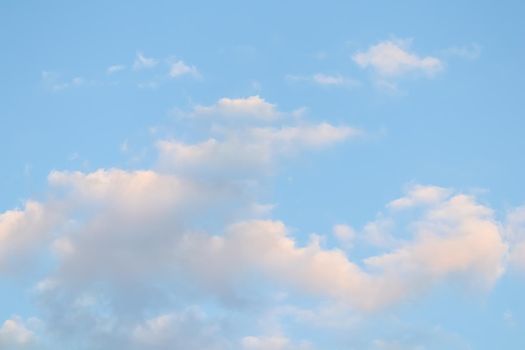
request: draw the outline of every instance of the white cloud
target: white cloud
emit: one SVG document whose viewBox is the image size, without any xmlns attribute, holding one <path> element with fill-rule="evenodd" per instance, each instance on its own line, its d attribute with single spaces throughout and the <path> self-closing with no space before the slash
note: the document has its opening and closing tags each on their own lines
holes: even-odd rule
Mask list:
<svg viewBox="0 0 525 350">
<path fill-rule="evenodd" d="M 329 146 L 361 134 L 359 130 L 344 126 L 335 126 L 325 123 L 314 125 L 288 126 L 279 128 L 267 127 L 253 127 L 237 131 L 229 132 L 223 140 L 212 138 L 198 144 L 188 144 L 173 140 L 158 141 L 157 146 L 159 150 L 161 167 L 186 171 L 198 171 L 203 169 L 207 172 L 211 170 L 217 173 L 225 173 L 234 176 L 245 176 L 256 171 L 268 172 L 276 159 L 307 149 L 316 149 Z"/>
<path fill-rule="evenodd" d="M 338 224 L 333 226 L 333 233 L 334 235 L 341 244 L 346 247 L 350 247 L 354 244 L 353 243 L 356 238 L 356 232 L 351 226 L 343 224 Z"/>
<path fill-rule="evenodd" d="M 189 115 L 193 121 L 212 122 L 211 137 L 203 141 L 190 143 L 175 139 L 157 141 L 157 148 L 159 152 L 159 168 L 184 174 L 226 177 L 237 179 L 251 177 L 256 173 L 266 175 L 272 172 L 276 161 L 304 150 L 319 149 L 362 135 L 362 131 L 346 126 L 336 126 L 328 123 L 310 124 L 303 121 L 297 116 L 302 113 L 301 109 L 288 113 L 278 111 L 275 105 L 258 96 L 252 96 L 245 98 L 222 98 L 210 106 L 196 106 Z M 257 126 L 261 120 L 265 124 L 279 124 L 282 126 Z"/>
<path fill-rule="evenodd" d="M 129 172 L 118 170 L 100 171 L 91 174 L 54 172 L 49 176 L 52 187 L 66 189 L 65 195 L 67 208 L 77 208 L 85 219 L 64 231 L 68 235 L 53 244 L 60 254 L 61 264 L 58 277 L 64 282 L 73 283 L 103 280 L 112 282 L 146 280 L 153 270 L 157 276 L 178 276 L 192 280 L 209 292 L 224 297 L 227 290 L 234 291 L 234 282 L 245 277 L 248 271 L 260 271 L 269 279 L 301 294 L 305 293 L 347 304 L 358 309 L 375 309 L 404 300 L 427 290 L 436 284 L 457 276 L 469 286 L 484 290 L 493 285 L 502 273 L 507 249 L 490 209 L 478 203 L 471 197 L 461 194 L 441 196 L 427 203 L 426 209 L 409 222 L 406 228 L 413 238 L 398 239 L 394 248 L 382 254 L 371 256 L 364 260 L 364 267 L 349 259 L 343 251 L 336 249 L 324 249 L 318 240 L 312 240 L 307 246 L 300 246 L 282 222 L 269 220 L 250 220 L 230 225 L 222 236 L 218 236 L 192 230 L 192 224 L 205 220 L 209 208 L 231 207 L 228 199 L 232 192 L 204 184 L 191 182 L 169 175 L 161 175 L 151 171 Z M 414 193 L 432 193 L 436 188 L 415 186 L 408 193 L 406 198 L 414 198 Z M 345 226 L 337 226 L 333 229 L 346 239 L 354 234 Z M 197 257 L 207 256 L 205 262 Z"/>
<path fill-rule="evenodd" d="M 318 73 L 313 76 L 313 81 L 321 85 L 341 85 L 345 83 L 345 79 L 340 75 L 329 75 L 321 73 Z"/>
<path fill-rule="evenodd" d="M 113 74 L 126 69 L 126 66 L 118 64 L 116 65 L 112 65 L 108 67 L 106 71 L 108 75 L 109 74 Z"/>
<path fill-rule="evenodd" d="M 388 207 L 395 209 L 403 209 L 413 207 L 419 205 L 427 205 L 434 204 L 441 201 L 445 198 L 449 196 L 451 191 L 448 189 L 436 186 L 430 186 L 416 185 L 410 188 L 406 196 L 400 198 L 393 201 L 388 204 Z"/>
<path fill-rule="evenodd" d="M 196 67 L 194 66 L 187 65 L 184 61 L 180 60 L 176 60 L 170 64 L 169 76 L 172 78 L 176 78 L 180 77 L 184 75 L 191 75 L 196 77 L 200 75 Z"/>
<path fill-rule="evenodd" d="M 93 81 L 88 81 L 81 77 L 74 77 L 70 79 L 65 79 L 61 78 L 60 74 L 54 72 L 48 71 L 43 71 L 41 74 L 42 81 L 45 87 L 53 91 L 59 91 L 71 88 L 84 86 L 88 84 L 92 85 L 96 83 Z"/>
<path fill-rule="evenodd" d="M 505 255 L 507 248 L 501 237 L 498 224 L 493 220 L 491 210 L 477 203 L 470 197 L 458 194 L 437 203 L 407 225 L 407 229 L 412 228 L 413 238 L 400 242 L 397 248 L 383 254 L 372 256 L 364 260 L 365 268 L 361 268 L 341 251 L 323 249 L 316 240 L 303 247 L 298 245 L 283 223 L 275 221 L 254 221 L 242 222 L 231 226 L 223 237 L 215 236 L 186 236 L 183 259 L 195 278 L 202 279 L 204 284 L 225 284 L 253 268 L 262 269 L 267 277 L 293 289 L 297 292 L 311 294 L 345 303 L 359 309 L 376 309 L 394 303 L 401 302 L 429 289 L 440 282 L 457 278 L 470 288 L 485 290 L 493 285 L 503 272 Z M 190 256 L 207 256 L 207 261 L 204 265 L 193 260 Z M 213 272 L 208 270 L 209 265 L 214 266 Z"/>
<path fill-rule="evenodd" d="M 469 286 L 484 290 L 492 286 L 504 271 L 504 263 L 507 250 L 507 246 L 503 240 L 500 227 L 493 217 L 492 210 L 476 202 L 472 197 L 462 194 L 457 194 L 435 203 L 425 211 L 421 218 L 411 222 L 414 236 L 413 240 L 400 243 L 399 247 L 388 253 L 366 259 L 365 263 L 372 268 L 378 268 L 384 272 L 387 281 L 393 278 L 389 283 L 391 291 L 397 288 L 399 292 L 409 294 L 421 288 L 425 289 L 446 277 L 461 277 Z"/>
<path fill-rule="evenodd" d="M 482 291 L 492 286 L 503 272 L 507 246 L 502 237 L 502 230 L 490 208 L 481 204 L 473 197 L 440 187 L 413 185 L 404 196 L 386 204 L 387 210 L 358 233 L 351 226 L 340 224 L 333 227 L 333 235 L 346 247 L 371 240 L 381 249 L 359 261 L 341 249 L 324 247 L 322 239 L 313 237 L 306 245 L 281 220 L 261 219 L 272 207 L 259 204 L 258 187 L 276 162 L 299 152 L 321 149 L 360 135 L 360 130 L 326 123 L 310 124 L 295 119 L 288 124 L 260 127 L 238 125 L 221 128 L 220 135 L 195 144 L 170 139 L 158 141 L 159 168 L 146 170 L 101 169 L 88 173 L 73 171 L 54 171 L 49 174 L 49 202 L 28 202 L 24 209 L 5 212 L 0 217 L 0 267 L 40 246 L 54 254 L 56 266 L 35 289 L 36 297 L 52 331 L 67 337 L 84 339 L 93 348 L 165 349 L 178 348 L 264 350 L 306 349 L 312 347 L 278 332 L 260 332 L 246 326 L 233 335 L 228 333 L 230 318 L 224 324 L 195 310 L 170 311 L 173 305 L 202 301 L 214 311 L 234 305 L 241 310 L 248 304 L 268 305 L 277 291 L 292 296 L 307 296 L 315 306 L 334 305 L 343 310 L 375 310 L 408 300 L 442 283 L 454 281 Z M 195 108 L 194 115 L 218 115 L 222 118 L 249 118 L 276 121 L 281 114 L 274 105 L 256 95 L 243 99 L 222 99 L 211 106 Z M 520 236 L 521 214 L 509 217 L 509 236 Z M 292 314 L 313 324 L 311 313 L 296 310 Z M 337 312 L 324 311 L 324 324 L 334 326 L 325 320 Z M 10 322 L 5 329 L 16 329 Z"/>
<path fill-rule="evenodd" d="M 340 86 L 338 87 L 349 86 L 354 87 L 359 85 L 359 81 L 345 77 L 340 74 L 333 74 L 317 73 L 310 76 L 287 75 L 286 79 L 293 82 L 307 82 L 326 87 L 333 86 Z"/>
<path fill-rule="evenodd" d="M 353 137 L 360 135 L 360 131 L 356 129 L 345 126 L 335 126 L 328 123 L 320 123 L 322 124 L 296 126 L 277 128 L 253 128 L 248 131 L 249 137 L 260 141 L 261 143 L 277 145 L 283 149 L 291 149 L 302 146 L 311 147 L 324 147 L 344 140 Z"/>
<path fill-rule="evenodd" d="M 10 210 L 0 214 L 0 272 L 15 271 L 23 267 L 26 260 L 30 258 L 37 248 L 40 248 L 42 244 L 48 240 L 50 236 L 50 230 L 56 225 L 59 220 L 59 216 L 52 210 L 48 210 L 46 206 L 34 201 L 27 201 L 23 209 Z M 50 208 L 54 204 L 49 204 Z"/>
<path fill-rule="evenodd" d="M 257 95 L 244 98 L 221 98 L 214 104 L 210 106 L 196 106 L 193 111 L 193 114 L 197 116 L 202 116 L 219 117 L 227 119 L 250 119 L 272 121 L 278 118 L 281 113 L 277 111 L 276 106 L 273 104 L 269 103 Z"/>
<path fill-rule="evenodd" d="M 147 57 L 142 53 L 138 52 L 136 56 L 135 60 L 133 64 L 133 69 L 136 70 L 146 69 L 150 69 L 154 67 L 159 63 L 156 59 Z"/>
<path fill-rule="evenodd" d="M 28 349 L 34 345 L 36 338 L 35 334 L 28 327 L 20 318 L 16 317 L 5 321 L 0 328 L 0 349 L 13 350 L 17 350 Z"/>
<path fill-rule="evenodd" d="M 96 171 L 92 173 L 70 172 L 52 172 L 49 176 L 50 185 L 56 190 L 63 193 L 62 201 L 72 217 L 81 216 L 63 230 L 66 235 L 54 241 L 53 246 L 62 261 L 59 271 L 60 277 L 68 281 L 86 283 L 91 280 L 112 280 L 116 282 L 128 279 L 144 278 L 153 271 L 165 271 L 171 269 L 172 252 L 179 237 L 188 225 L 204 220 L 211 215 L 218 215 L 221 204 L 230 208 L 238 201 L 243 202 L 242 195 L 225 185 L 204 183 L 149 171 L 138 171 L 128 172 L 117 169 Z M 213 213 L 209 213 L 209 208 L 217 208 Z"/>
<path fill-rule="evenodd" d="M 430 56 L 421 57 L 409 51 L 409 41 L 390 40 L 384 41 L 372 46 L 366 51 L 355 53 L 352 57 L 355 62 L 362 68 L 370 68 L 375 71 L 378 75 L 386 77 L 394 77 L 412 73 L 422 73 L 428 76 L 432 76 L 442 70 L 444 66 L 440 59 Z"/>
<path fill-rule="evenodd" d="M 96 339 L 116 337 L 113 344 L 126 344 L 126 334 L 132 334 L 131 349 L 168 348 L 175 345 L 216 349 L 217 339 L 224 339 L 219 326 L 194 313 L 162 313 L 136 324 L 120 323 L 119 316 L 122 312 L 139 317 L 160 296 L 151 291 L 144 291 L 133 297 L 126 286 L 181 285 L 227 304 L 244 297 L 242 288 L 248 288 L 251 275 L 293 295 L 307 295 L 348 308 L 363 310 L 376 310 L 385 306 L 405 301 L 445 281 L 455 279 L 472 287 L 484 290 L 492 285 L 501 274 L 507 247 L 502 241 L 500 229 L 489 208 L 480 204 L 472 197 L 436 187 L 412 186 L 404 197 L 396 201 L 406 211 L 417 208 L 405 229 L 409 234 L 396 240 L 394 247 L 383 253 L 370 256 L 363 261 L 353 261 L 342 250 L 323 248 L 319 239 L 302 246 L 283 223 L 275 220 L 260 220 L 234 221 L 222 234 L 207 232 L 198 224 L 209 221 L 209 212 L 215 215 L 223 208 L 231 219 L 233 211 L 230 199 L 239 195 L 225 187 L 150 171 L 127 171 L 112 169 L 90 173 L 70 172 L 51 172 L 48 181 L 64 205 L 52 207 L 59 211 L 66 207 L 71 219 L 51 245 L 58 254 L 59 269 L 37 289 L 42 303 L 52 310 L 54 327 L 70 327 L 74 324 L 88 324 L 91 330 L 83 332 Z M 309 346 L 273 335 L 264 337 L 246 337 L 240 342 L 244 349 L 299 349 Z M 334 226 L 334 232 L 345 239 L 354 237 L 353 231 L 347 226 Z M 171 298 L 178 298 L 177 290 L 169 288 L 166 292 Z M 391 220 L 396 221 L 398 210 L 391 210 Z M 278 140 L 290 140 L 289 136 L 274 136 Z M 306 136 L 305 142 L 319 143 Z M 15 217 L 27 217 L 18 212 Z M 93 289 L 100 284 L 107 287 Z M 182 334 L 195 334 L 191 338 Z"/>
</svg>

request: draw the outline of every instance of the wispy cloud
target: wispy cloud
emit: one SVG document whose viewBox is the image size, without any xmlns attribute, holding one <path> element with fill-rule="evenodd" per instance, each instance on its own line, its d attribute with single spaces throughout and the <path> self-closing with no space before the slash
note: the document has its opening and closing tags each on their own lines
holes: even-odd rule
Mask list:
<svg viewBox="0 0 525 350">
<path fill-rule="evenodd" d="M 284 78 L 291 82 L 304 82 L 326 87 L 354 87 L 359 85 L 359 81 L 344 76 L 340 74 L 316 73 L 312 75 L 288 75 Z"/>
<path fill-rule="evenodd" d="M 122 71 L 126 69 L 126 66 L 124 65 L 118 64 L 116 65 L 112 65 L 108 67 L 106 71 L 108 75 L 109 74 L 113 74 Z"/>
<path fill-rule="evenodd" d="M 78 87 L 83 86 L 88 84 L 92 84 L 95 82 L 88 82 L 83 78 L 78 76 L 70 79 L 62 79 L 60 75 L 57 73 L 49 71 L 42 71 L 41 76 L 42 81 L 45 87 L 53 91 L 57 91 L 64 90 L 70 88 Z"/>
<path fill-rule="evenodd" d="M 482 46 L 476 43 L 472 43 L 472 44 L 460 46 L 453 46 L 446 49 L 443 52 L 444 55 L 453 56 L 463 59 L 468 60 L 475 60 L 479 58 L 481 54 L 482 50 Z"/>
<path fill-rule="evenodd" d="M 146 69 L 150 69 L 154 67 L 158 64 L 158 60 L 155 59 L 150 57 L 146 57 L 142 52 L 137 52 L 135 60 L 133 64 L 133 69 L 136 70 Z"/>
</svg>

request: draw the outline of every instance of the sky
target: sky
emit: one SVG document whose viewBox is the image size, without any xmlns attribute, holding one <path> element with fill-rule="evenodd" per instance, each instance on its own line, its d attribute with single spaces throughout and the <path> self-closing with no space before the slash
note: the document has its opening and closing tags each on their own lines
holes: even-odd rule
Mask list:
<svg viewBox="0 0 525 350">
<path fill-rule="evenodd" d="M 0 350 L 115 350 L 404 350 L 525 348 L 525 191 L 523 89 L 525 83 L 524 2 L 516 0 L 494 1 L 231 1 L 4 1 L 0 3 L 0 254 Z"/>
</svg>

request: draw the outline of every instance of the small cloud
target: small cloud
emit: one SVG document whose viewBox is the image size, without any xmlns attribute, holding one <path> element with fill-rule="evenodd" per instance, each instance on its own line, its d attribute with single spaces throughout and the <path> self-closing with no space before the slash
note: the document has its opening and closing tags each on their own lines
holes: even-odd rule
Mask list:
<svg viewBox="0 0 525 350">
<path fill-rule="evenodd" d="M 481 54 L 481 46 L 475 43 L 469 44 L 471 45 L 455 46 L 451 47 L 443 51 L 445 55 L 458 57 L 462 59 L 469 60 L 475 60 L 479 58 Z"/>
<path fill-rule="evenodd" d="M 60 75 L 57 73 L 49 71 L 42 71 L 41 76 L 42 81 L 45 86 L 49 89 L 53 91 L 58 91 L 74 87 L 78 87 L 83 86 L 87 84 L 96 84 L 93 81 L 89 82 L 83 78 L 78 76 L 68 80 L 61 79 Z"/>
<path fill-rule="evenodd" d="M 184 75 L 191 75 L 195 77 L 199 77 L 199 73 L 196 67 L 192 65 L 192 66 L 186 64 L 183 60 L 177 60 L 172 63 L 171 63 L 170 67 L 169 76 L 172 78 L 178 78 Z"/>
<path fill-rule="evenodd" d="M 210 106 L 196 106 L 194 109 L 193 114 L 199 116 L 217 116 L 229 119 L 236 119 L 243 118 L 265 120 L 275 120 L 280 114 L 275 105 L 268 102 L 256 95 L 243 98 L 221 98 L 214 104 Z"/>
<path fill-rule="evenodd" d="M 313 81 L 321 85 L 340 85 L 344 84 L 345 80 L 344 79 L 341 75 L 329 75 L 320 73 L 313 75 Z"/>
<path fill-rule="evenodd" d="M 107 71 L 106 69 L 107 74 L 113 74 L 122 71 L 126 69 L 126 67 L 127 66 L 118 64 L 116 65 L 112 65 L 107 68 Z"/>
<path fill-rule="evenodd" d="M 450 189 L 445 188 L 436 186 L 414 185 L 408 191 L 406 195 L 400 198 L 394 200 L 388 203 L 387 207 L 396 210 L 400 210 L 423 205 L 431 205 L 442 201 L 448 197 L 451 193 Z"/>
<path fill-rule="evenodd" d="M 149 58 L 145 56 L 140 52 L 138 52 L 136 56 L 135 60 L 133 64 L 133 69 L 135 70 L 148 69 L 152 68 L 156 66 L 158 62 L 157 60 L 153 58 Z"/>
<path fill-rule="evenodd" d="M 387 40 L 379 43 L 370 47 L 368 50 L 356 53 L 351 57 L 357 65 L 364 69 L 371 69 L 377 74 L 384 77 L 396 77 L 411 73 L 422 73 L 427 76 L 432 76 L 443 70 L 443 63 L 437 57 L 427 56 L 422 57 L 409 51 L 409 41 L 405 40 Z"/>
<path fill-rule="evenodd" d="M 359 82 L 353 79 L 347 78 L 339 74 L 333 74 L 317 73 L 310 76 L 287 75 L 285 79 L 294 82 L 306 82 L 311 83 L 322 86 L 358 86 Z"/>
</svg>

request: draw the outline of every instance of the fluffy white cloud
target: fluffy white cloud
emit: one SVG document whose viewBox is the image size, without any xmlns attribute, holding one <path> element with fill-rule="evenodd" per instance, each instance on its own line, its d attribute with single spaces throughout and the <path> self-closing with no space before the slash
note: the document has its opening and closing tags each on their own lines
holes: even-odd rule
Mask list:
<svg viewBox="0 0 525 350">
<path fill-rule="evenodd" d="M 216 172 L 228 174 L 235 177 L 253 174 L 253 171 L 264 172 L 269 170 L 275 159 L 303 150 L 321 148 L 361 135 L 359 130 L 344 126 L 335 126 L 325 123 L 314 125 L 289 126 L 279 128 L 267 127 L 256 127 L 228 133 L 222 141 L 214 138 L 195 144 L 188 144 L 173 140 L 165 140 L 157 143 L 160 155 L 160 164 L 165 168 L 194 171 L 203 169 L 207 171 L 212 170 Z"/>
<path fill-rule="evenodd" d="M 220 324 L 208 319 L 207 315 L 199 310 L 194 308 L 178 313 L 172 313 L 161 315 L 145 321 L 134 327 L 132 332 L 133 348 L 140 349 L 192 349 L 215 350 L 223 350 L 231 348 L 230 342 L 226 340 L 221 332 L 222 328 Z"/>
<path fill-rule="evenodd" d="M 175 139 L 158 140 L 157 147 L 159 154 L 159 165 L 162 169 L 185 174 L 213 176 L 236 178 L 253 177 L 255 173 L 266 174 L 272 172 L 275 161 L 299 152 L 323 148 L 363 134 L 360 130 L 345 126 L 335 126 L 328 123 L 310 124 L 296 117 L 302 109 L 289 113 L 279 112 L 274 104 L 270 103 L 258 96 L 237 99 L 223 98 L 211 106 L 196 106 L 189 115 L 193 121 L 211 122 L 210 132 L 211 136 L 206 140 L 194 144 Z M 275 126 L 266 126 L 256 125 L 260 122 L 275 124 Z M 285 118 L 292 115 L 295 118 Z"/>
<path fill-rule="evenodd" d="M 472 197 L 462 194 L 445 196 L 448 190 L 418 186 L 409 190 L 406 197 L 399 199 L 394 203 L 410 203 L 415 198 L 432 198 L 425 210 L 408 223 L 406 229 L 410 237 L 398 238 L 393 249 L 383 254 L 368 257 L 363 264 L 350 260 L 342 250 L 323 248 L 318 240 L 312 240 L 307 246 L 300 246 L 282 222 L 267 220 L 244 221 L 229 226 L 223 235 L 213 235 L 194 229 L 196 223 L 206 218 L 208 207 L 214 211 L 228 203 L 230 192 L 224 192 L 222 188 L 193 183 L 170 175 L 161 175 L 150 171 L 126 172 L 120 170 L 100 171 L 91 174 L 54 172 L 49 176 L 52 186 L 65 188 L 68 208 L 78 207 L 83 219 L 65 231 L 67 235 L 54 242 L 55 249 L 60 253 L 62 261 L 58 277 L 62 282 L 86 284 L 90 281 L 108 281 L 114 284 L 129 281 L 149 281 L 153 274 L 159 278 L 170 280 L 189 279 L 204 287 L 211 293 L 229 291 L 235 293 L 235 282 L 246 277 L 246 273 L 259 271 L 268 279 L 294 291 L 342 302 L 359 309 L 373 309 L 404 300 L 430 288 L 437 283 L 458 276 L 469 285 L 484 289 L 491 286 L 503 272 L 503 263 L 507 248 L 502 239 L 500 229 L 490 209 L 476 202 Z M 345 226 L 336 226 L 335 231 L 346 237 L 351 231 Z M 438 192 L 439 196 L 416 195 Z"/>
<path fill-rule="evenodd" d="M 203 116 L 216 117 L 230 119 L 252 119 L 265 121 L 273 121 L 279 117 L 281 113 L 277 109 L 275 105 L 268 102 L 256 95 L 243 98 L 220 98 L 215 104 L 208 106 L 196 106 L 193 111 L 193 114 L 197 116 Z"/>
<path fill-rule="evenodd" d="M 356 238 L 356 232 L 351 226 L 343 224 L 338 224 L 333 226 L 333 233 L 334 235 L 341 244 L 346 247 L 351 247 L 353 243 L 353 242 Z"/>
<path fill-rule="evenodd" d="M 384 41 L 372 46 L 366 51 L 355 53 L 352 57 L 355 62 L 362 68 L 371 68 L 381 76 L 390 77 L 398 76 L 409 73 L 422 73 L 428 76 L 432 76 L 443 69 L 443 63 L 438 58 L 430 56 L 421 57 L 409 51 L 409 41 L 389 40 Z"/>
<path fill-rule="evenodd" d="M 17 317 L 4 321 L 0 328 L 0 349 L 13 350 L 19 350 L 32 348 L 35 342 L 36 338 L 35 334 L 28 327 L 20 318 Z"/>
<path fill-rule="evenodd" d="M 428 205 L 437 203 L 441 201 L 445 198 L 450 195 L 451 190 L 444 188 L 435 186 L 431 186 L 415 185 L 409 189 L 407 195 L 393 201 L 388 204 L 388 207 L 395 209 L 403 209 L 412 207 L 423 204 Z"/>
<path fill-rule="evenodd" d="M 192 65 L 187 65 L 184 61 L 180 60 L 176 60 L 170 64 L 169 76 L 172 78 L 177 78 L 186 75 L 199 76 L 199 73 L 196 67 Z"/>
<path fill-rule="evenodd" d="M 35 289 L 35 298 L 52 333 L 71 340 L 70 345 L 85 339 L 85 348 L 128 348 L 133 350 L 182 348 L 255 350 L 260 349 L 288 350 L 309 348 L 309 343 L 300 343 L 279 332 L 258 329 L 252 325 L 229 334 L 230 324 L 195 310 L 172 311 L 191 300 L 212 310 L 235 308 L 249 312 L 274 301 L 276 292 L 307 298 L 320 310 L 319 305 L 336 305 L 340 310 L 369 311 L 406 301 L 440 284 L 453 280 L 483 290 L 491 286 L 503 272 L 507 246 L 502 237 L 502 229 L 489 208 L 477 202 L 474 197 L 436 186 L 413 185 L 404 196 L 386 204 L 386 212 L 360 230 L 342 224 L 333 226 L 333 233 L 343 247 L 373 242 L 377 249 L 358 260 L 340 248 L 326 248 L 321 238 L 314 236 L 306 245 L 280 220 L 260 219 L 269 208 L 257 203 L 257 187 L 276 161 L 302 151 L 318 150 L 360 135 L 360 131 L 346 126 L 335 126 L 327 123 L 311 124 L 298 120 L 287 121 L 288 125 L 256 126 L 236 125 L 223 127 L 217 136 L 195 144 L 166 139 L 157 143 L 159 154 L 158 168 L 153 170 L 102 169 L 87 173 L 81 172 L 53 171 L 48 175 L 50 201 L 28 202 L 24 208 L 0 214 L 0 267 L 11 266 L 12 261 L 41 247 L 56 253 L 51 271 Z M 256 96 L 243 99 L 222 99 L 212 106 L 195 108 L 193 115 L 218 115 L 220 122 L 232 118 L 273 121 L 285 119 L 275 106 Z M 508 237 L 521 237 L 521 215 L 517 212 L 508 219 Z M 312 314 L 291 305 L 288 313 L 314 324 Z M 335 315 L 349 323 L 348 319 L 327 308 L 322 324 L 334 326 L 325 320 Z M 515 238 L 514 261 L 519 261 L 521 238 Z M 16 324 L 9 323 L 5 329 L 17 329 Z"/>
<path fill-rule="evenodd" d="M 64 234 L 54 241 L 53 247 L 61 259 L 60 275 L 67 281 L 85 283 L 98 280 L 126 281 L 130 279 L 146 278 L 152 273 L 172 271 L 173 250 L 178 238 L 185 228 L 200 220 L 209 220 L 221 213 L 220 207 L 233 208 L 236 200 L 242 202 L 242 194 L 237 190 L 226 185 L 205 183 L 149 171 L 138 171 L 128 172 L 116 169 L 96 171 L 92 173 L 70 172 L 52 172 L 49 176 L 50 185 L 63 193 L 62 201 L 69 210 L 73 220 L 64 230 Z"/>
<path fill-rule="evenodd" d="M 317 238 L 302 246 L 282 222 L 271 220 L 247 220 L 229 225 L 223 233 L 209 233 L 197 224 L 210 219 L 207 213 L 229 206 L 230 192 L 212 185 L 152 171 L 127 171 L 112 169 L 90 173 L 70 172 L 54 172 L 49 175 L 50 186 L 58 192 L 63 205 L 52 207 L 59 211 L 66 208 L 71 220 L 54 242 L 54 248 L 59 254 L 59 266 L 55 274 L 38 288 L 40 303 L 51 311 L 53 326 L 65 330 L 77 323 L 89 326 L 90 331 L 74 331 L 101 340 L 107 347 L 126 344 L 133 349 L 167 349 L 175 344 L 191 346 L 199 343 L 201 348 L 218 349 L 221 331 L 197 313 L 165 313 L 147 320 L 124 321 L 123 315 L 134 315 L 132 319 L 139 317 L 159 298 L 178 295 L 170 286 L 184 285 L 206 298 L 211 297 L 228 303 L 242 295 L 252 276 L 293 294 L 308 295 L 353 309 L 372 310 L 406 300 L 444 281 L 456 278 L 472 287 L 484 289 L 492 285 L 501 274 L 507 248 L 491 210 L 475 201 L 473 197 L 436 187 L 414 186 L 408 190 L 406 196 L 396 200 L 397 208 L 414 209 L 414 217 L 404 228 L 408 234 L 396 239 L 394 247 L 383 253 L 371 256 L 363 261 L 353 261 L 342 250 L 323 248 Z M 271 348 L 282 349 L 296 349 L 304 346 L 279 337 L 245 337 L 240 344 L 245 349 Z M 32 218 L 38 223 L 42 219 L 30 209 L 14 214 L 14 221 Z M 348 226 L 338 225 L 333 230 L 345 239 L 354 234 Z M 129 294 L 129 284 L 142 292 L 134 296 Z M 393 210 L 388 214 L 395 223 L 399 210 Z M 153 292 L 142 289 L 162 285 L 161 290 Z M 193 338 L 181 334 L 197 334 Z M 39 213 L 49 213 L 48 208 Z"/>
<path fill-rule="evenodd" d="M 165 215 L 165 210 L 180 210 L 180 202 L 187 202 L 190 197 L 194 201 L 202 201 L 204 194 L 199 192 L 209 190 L 208 195 L 214 192 L 209 188 L 203 189 L 207 184 L 199 184 L 187 179 L 182 179 L 168 174 L 164 175 L 151 170 L 143 170 L 127 171 L 119 169 L 100 169 L 91 173 L 54 171 L 49 174 L 48 181 L 51 186 L 56 189 L 67 190 L 68 199 L 71 205 L 76 204 L 103 208 L 118 216 L 113 217 L 129 215 L 128 219 L 135 220 L 140 216 L 157 215 Z"/>
<path fill-rule="evenodd" d="M 414 236 L 413 240 L 402 243 L 400 247 L 391 252 L 378 256 L 371 257 L 365 260 L 367 266 L 383 271 L 386 281 L 390 281 L 389 288 L 403 294 L 411 294 L 415 291 L 428 288 L 438 281 L 448 277 L 460 277 L 462 281 L 483 290 L 492 286 L 504 271 L 504 262 L 507 250 L 507 246 L 503 240 L 500 227 L 493 217 L 492 210 L 476 202 L 472 197 L 462 194 L 458 194 L 438 202 L 425 212 L 423 217 L 411 223 Z"/>
<path fill-rule="evenodd" d="M 205 283 L 225 283 L 252 269 L 260 269 L 269 278 L 290 287 L 297 292 L 317 295 L 346 303 L 358 309 L 374 309 L 393 303 L 405 300 L 430 288 L 437 283 L 458 277 L 469 286 L 484 290 L 492 285 L 503 272 L 506 245 L 502 240 L 501 233 L 488 208 L 476 203 L 474 199 L 465 195 L 458 194 L 437 203 L 408 225 L 407 229 L 413 228 L 413 238 L 399 243 L 392 251 L 365 259 L 364 268 L 352 261 L 340 250 L 322 248 L 316 240 L 301 248 L 289 234 L 283 223 L 272 221 L 250 221 L 236 224 L 230 227 L 224 236 L 186 235 L 180 255 L 184 265 L 192 269 L 192 276 L 203 279 Z M 192 256 L 207 256 L 206 264 L 193 260 Z"/>
<path fill-rule="evenodd" d="M 26 260 L 51 237 L 51 230 L 60 220 L 60 215 L 54 210 L 48 210 L 48 208 L 40 203 L 33 201 L 27 201 L 23 209 L 11 210 L 0 214 L 0 272 L 4 272 L 13 271 L 22 268 Z M 47 207 L 51 207 L 55 204 L 51 203 Z"/>
</svg>

